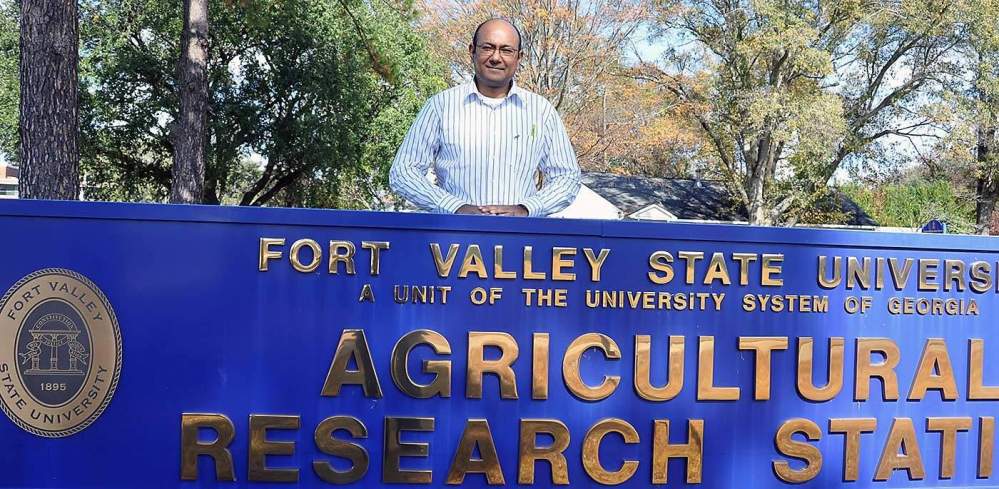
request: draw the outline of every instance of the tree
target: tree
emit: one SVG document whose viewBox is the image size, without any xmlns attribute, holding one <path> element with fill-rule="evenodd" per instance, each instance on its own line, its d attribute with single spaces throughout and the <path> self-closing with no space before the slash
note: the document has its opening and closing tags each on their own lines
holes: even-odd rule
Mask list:
<svg viewBox="0 0 999 489">
<path fill-rule="evenodd" d="M 19 104 L 19 72 L 18 63 L 19 41 L 18 20 L 19 14 L 16 4 L 12 1 L 0 0 L 0 160 L 16 160 L 17 156 Z"/>
<path fill-rule="evenodd" d="M 977 201 L 975 218 L 979 231 L 985 234 L 999 233 L 999 217 L 996 206 L 999 195 L 999 20 L 999 0 L 969 0 L 966 11 L 967 55 L 971 63 L 972 83 L 967 101 L 974 131 L 974 154 L 978 177 L 976 184 Z"/>
<path fill-rule="evenodd" d="M 204 202 L 250 205 L 341 206 L 393 205 L 381 192 L 393 154 L 415 113 L 430 94 L 443 87 L 444 68 L 428 56 L 423 39 L 411 29 L 411 8 L 404 3 L 345 0 L 339 3 L 320 0 L 245 0 L 235 5 L 225 2 L 213 3 L 208 62 L 208 116 L 206 124 Z M 178 6 L 166 0 L 107 0 L 85 11 L 87 88 L 84 92 L 84 167 L 88 197 L 133 200 L 164 200 L 169 196 L 171 180 L 170 162 L 176 142 L 171 136 L 179 122 L 175 64 L 181 25 Z"/>
<path fill-rule="evenodd" d="M 953 72 L 950 59 L 958 43 L 950 30 L 955 12 L 952 2 L 932 0 L 895 0 L 888 2 L 844 0 L 817 2 L 802 0 L 680 0 L 663 4 L 661 11 L 661 36 L 677 43 L 659 64 L 645 63 L 635 75 L 659 84 L 696 109 L 692 113 L 705 137 L 711 142 L 717 166 L 733 192 L 747 207 L 753 224 L 789 223 L 824 194 L 828 181 L 844 163 L 887 136 L 906 138 L 923 136 L 933 121 L 921 114 L 925 94 Z"/>
<path fill-rule="evenodd" d="M 995 21 L 999 13 L 999 0 L 961 0 L 956 6 L 959 13 L 956 17 L 956 36 L 961 41 L 954 69 L 960 76 L 951 77 L 935 105 L 932 115 L 942 128 L 934 144 L 920 153 L 919 160 L 929 171 L 931 178 L 947 180 L 958 192 L 970 191 L 975 203 L 974 220 L 978 232 L 985 234 L 999 234 L 999 212 L 995 212 L 999 195 L 999 88 L 999 24 Z"/>
<path fill-rule="evenodd" d="M 667 178 L 714 177 L 710 162 L 710 148 L 689 114 L 690 107 L 680 102 L 672 95 L 654 84 L 626 76 L 616 76 L 608 79 L 598 92 L 601 97 L 601 105 L 574 118 L 574 144 L 581 167 L 592 170 Z"/>
<path fill-rule="evenodd" d="M 204 151 L 208 100 L 207 72 L 208 54 L 208 0 L 183 0 L 183 20 L 177 74 L 180 104 L 175 141 L 171 186 L 171 203 L 199 203 L 203 200 L 205 171 Z"/>
<path fill-rule="evenodd" d="M 20 104 L 20 159 L 19 195 L 23 198 L 77 199 L 79 194 L 79 166 L 78 137 L 79 127 L 77 87 L 78 79 L 78 32 L 76 0 L 22 0 L 20 4 L 20 60 L 19 64 Z"/>
</svg>

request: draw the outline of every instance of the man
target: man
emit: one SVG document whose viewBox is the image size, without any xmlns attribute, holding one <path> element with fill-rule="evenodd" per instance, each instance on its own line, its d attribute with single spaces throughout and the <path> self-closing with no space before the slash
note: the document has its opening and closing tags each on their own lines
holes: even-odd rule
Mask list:
<svg viewBox="0 0 999 489">
<path fill-rule="evenodd" d="M 512 24 L 504 20 L 492 19 L 480 24 L 473 35 L 469 50 L 475 73 L 473 81 L 438 93 L 425 104 L 407 134 L 394 160 L 390 174 L 390 184 L 395 191 L 424 210 L 442 213 L 480 214 L 515 216 L 546 216 L 569 206 L 579 190 L 580 171 L 562 121 L 553 106 L 542 97 L 517 86 L 513 80 L 523 55 L 520 34 Z M 430 183 L 426 173 L 433 165 L 438 184 Z M 540 168 L 543 186 L 538 190 L 535 174 Z"/>
</svg>

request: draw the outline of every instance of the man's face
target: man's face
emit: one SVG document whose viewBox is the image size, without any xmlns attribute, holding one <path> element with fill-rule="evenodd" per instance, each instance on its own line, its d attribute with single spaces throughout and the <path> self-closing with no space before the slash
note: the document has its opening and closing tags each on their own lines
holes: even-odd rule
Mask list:
<svg viewBox="0 0 999 489">
<path fill-rule="evenodd" d="M 508 85 L 515 75 L 522 54 L 520 50 L 518 35 L 512 26 L 502 21 L 495 20 L 488 22 L 481 27 L 475 44 L 469 46 L 476 76 L 480 83 L 493 87 L 502 87 Z"/>
</svg>

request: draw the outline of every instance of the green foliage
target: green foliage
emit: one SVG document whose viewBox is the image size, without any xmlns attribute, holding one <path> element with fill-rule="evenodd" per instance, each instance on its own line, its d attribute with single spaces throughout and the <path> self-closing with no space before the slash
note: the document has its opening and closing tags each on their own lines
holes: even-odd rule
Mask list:
<svg viewBox="0 0 999 489">
<path fill-rule="evenodd" d="M 669 50 L 650 76 L 684 101 L 700 109 L 693 114 L 716 153 L 715 163 L 735 195 L 748 207 L 751 221 L 758 224 L 792 223 L 805 218 L 813 202 L 822 195 L 831 177 L 844 163 L 889 136 L 922 138 L 931 124 L 922 113 L 924 105 L 934 98 L 943 81 L 960 73 L 953 60 L 959 59 L 954 26 L 957 0 L 901 0 L 893 3 L 864 0 L 831 0 L 825 3 L 802 0 L 662 0 L 660 14 L 662 39 L 677 39 L 681 48 Z"/>
<path fill-rule="evenodd" d="M 19 43 L 18 8 L 14 2 L 6 0 L 0 0 L 0 161 L 7 160 L 16 160 L 18 139 L 19 95 L 18 47 Z"/>
<path fill-rule="evenodd" d="M 974 54 L 975 71 L 978 76 L 976 83 L 981 93 L 981 98 L 991 100 L 995 104 L 999 104 L 999 0 L 965 0 L 964 19 L 966 23 L 968 43 Z M 999 112 L 994 105 L 993 112 Z"/>
<path fill-rule="evenodd" d="M 428 52 L 425 39 L 406 22 L 386 22 L 393 15 L 399 15 L 382 2 L 373 5 L 369 10 L 351 11 L 361 24 L 371 27 L 370 39 L 378 53 L 377 59 L 383 64 L 383 79 L 381 85 L 391 83 L 394 88 L 390 101 L 381 105 L 368 120 L 364 142 L 354 164 L 325 173 L 322 178 L 307 179 L 289 188 L 283 198 L 292 206 L 296 201 L 308 207 L 366 208 L 392 208 L 397 202 L 388 191 L 388 168 L 412 121 L 429 96 L 447 87 L 442 63 Z"/>
<path fill-rule="evenodd" d="M 975 209 L 974 199 L 956 189 L 951 183 L 945 180 L 916 180 L 908 182 L 883 184 L 879 186 L 871 187 L 853 184 L 842 187 L 841 190 L 848 195 L 882 226 L 915 228 L 921 226 L 931 219 L 940 219 L 948 224 L 948 231 L 954 233 L 974 233 L 975 229 L 974 215 Z"/>
<path fill-rule="evenodd" d="M 206 201 L 254 205 L 273 204 L 317 207 L 368 206 L 385 181 L 392 154 L 419 107 L 412 103 L 443 87 L 444 69 L 428 57 L 423 41 L 411 30 L 410 6 L 385 2 L 301 0 L 247 0 L 239 2 L 210 2 L 209 88 L 208 141 L 206 148 Z M 88 197 L 115 200 L 164 200 L 169 192 L 173 124 L 178 108 L 174 73 L 181 27 L 180 3 L 163 0 L 106 0 L 82 6 L 81 62 L 83 155 L 82 162 Z M 369 186 L 344 185 L 359 176 L 370 182 Z"/>
<path fill-rule="evenodd" d="M 999 174 L 999 0 L 967 0 L 967 31 L 969 52 L 973 67 L 973 87 L 969 95 L 970 103 L 964 104 L 970 107 L 969 113 L 973 115 L 972 122 L 979 134 L 979 145 L 988 146 L 988 156 L 979 155 L 978 161 L 981 171 L 991 174 L 991 180 L 996 181 Z"/>
<path fill-rule="evenodd" d="M 891 201 L 887 194 L 929 192 L 933 200 L 905 211 L 885 206 L 887 214 L 921 212 L 911 222 L 942 216 L 960 228 L 975 180 L 999 182 L 999 21 L 999 0 L 833 0 L 819 3 L 802 0 L 658 0 L 658 25 L 666 53 L 660 64 L 635 66 L 637 77 L 654 88 L 648 107 L 660 107 L 663 99 L 683 109 L 671 117 L 690 134 L 675 145 L 698 149 L 759 223 L 839 222 L 844 217 L 822 205 L 834 196 L 826 182 L 844 165 L 868 173 L 892 173 L 889 164 L 910 167 L 912 156 L 898 149 L 913 147 L 935 183 L 879 184 L 872 190 L 854 187 L 855 198 L 876 207 Z M 453 37 L 463 49 L 465 27 L 432 39 L 418 29 L 411 0 L 210 0 L 210 108 L 206 148 L 208 201 L 229 204 L 390 208 L 397 203 L 386 189 L 388 166 L 414 115 L 428 96 L 445 87 L 449 71 L 429 53 Z M 174 0 L 81 0 L 81 165 L 86 196 L 97 199 L 165 201 L 169 191 L 174 121 L 178 110 L 176 72 L 182 5 Z M 18 103 L 17 0 L 0 1 L 0 159 L 16 159 Z M 656 155 L 672 128 L 651 127 L 649 141 L 636 151 Z M 961 179 L 949 178 L 953 196 L 930 193 L 943 184 L 933 179 L 961 174 Z M 582 78 L 597 72 L 586 63 L 572 65 Z M 903 221 L 869 212 L 886 226 Z M 450 9 L 428 12 L 444 20 Z M 551 71 L 540 65 L 524 69 Z"/>
</svg>

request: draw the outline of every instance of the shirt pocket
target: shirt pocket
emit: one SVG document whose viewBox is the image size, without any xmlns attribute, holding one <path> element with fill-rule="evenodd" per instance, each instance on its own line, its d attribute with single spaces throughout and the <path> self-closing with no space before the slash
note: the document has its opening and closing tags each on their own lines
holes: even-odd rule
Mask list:
<svg viewBox="0 0 999 489">
<path fill-rule="evenodd" d="M 521 119 L 511 126 L 500 140 L 505 147 L 500 150 L 508 155 L 505 159 L 517 167 L 526 170 L 532 170 L 539 165 L 538 152 L 540 147 L 538 133 L 535 124 L 525 119 Z M 532 125 L 534 130 L 532 135 Z"/>
</svg>

